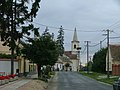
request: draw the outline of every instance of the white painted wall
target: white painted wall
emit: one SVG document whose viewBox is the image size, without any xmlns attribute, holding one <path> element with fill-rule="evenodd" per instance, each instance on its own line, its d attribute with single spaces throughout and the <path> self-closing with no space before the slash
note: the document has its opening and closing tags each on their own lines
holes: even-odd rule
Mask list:
<svg viewBox="0 0 120 90">
<path fill-rule="evenodd" d="M 72 42 L 71 45 L 72 43 L 71 48 L 72 54 L 78 54 L 78 50 L 77 49 L 79 46 L 79 42 Z M 74 48 L 74 45 L 76 45 L 76 48 Z"/>
<path fill-rule="evenodd" d="M 77 71 L 77 70 L 79 67 L 79 60 L 71 60 L 72 62 L 72 71 Z"/>
<path fill-rule="evenodd" d="M 26 60 L 26 64 L 25 62 L 26 66 L 25 70 L 26 68 L 26 70 L 24 71 L 29 72 L 29 60 Z"/>
<path fill-rule="evenodd" d="M 113 59 L 111 55 L 111 51 L 109 47 L 109 71 L 112 71 L 112 66 L 113 62 L 112 61 Z M 107 52 L 106 59 L 106 72 L 107 70 L 108 62 L 107 64 L 108 58 L 108 54 Z"/>
<path fill-rule="evenodd" d="M 9 73 L 10 75 L 11 71 L 11 61 L 0 61 L 0 72 L 2 72 Z M 18 62 L 16 60 L 14 63 L 14 73 L 16 73 L 16 69 L 18 69 Z"/>
<path fill-rule="evenodd" d="M 55 63 L 54 68 L 56 71 L 58 67 L 60 71 L 61 70 L 63 69 L 63 64 L 61 63 Z"/>
</svg>

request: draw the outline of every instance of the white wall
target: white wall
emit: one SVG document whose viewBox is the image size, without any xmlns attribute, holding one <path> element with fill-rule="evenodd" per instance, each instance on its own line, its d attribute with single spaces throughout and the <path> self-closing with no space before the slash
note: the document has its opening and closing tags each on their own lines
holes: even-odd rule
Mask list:
<svg viewBox="0 0 120 90">
<path fill-rule="evenodd" d="M 78 54 L 78 50 L 77 49 L 79 46 L 79 42 L 72 42 L 71 45 L 72 43 L 71 48 L 72 54 Z M 76 45 L 76 48 L 74 48 L 74 45 Z"/>
<path fill-rule="evenodd" d="M 112 61 L 113 59 L 111 55 L 111 51 L 109 47 L 109 71 L 112 71 L 112 64 L 113 62 Z M 107 64 L 108 60 L 108 52 L 106 55 L 106 72 L 107 70 L 108 62 Z"/>
<path fill-rule="evenodd" d="M 58 67 L 60 71 L 61 70 L 63 69 L 63 64 L 61 63 L 55 63 L 54 68 L 56 71 Z"/>
<path fill-rule="evenodd" d="M 77 70 L 79 67 L 79 61 L 77 60 L 71 60 L 72 62 L 72 71 L 77 71 Z"/>
<path fill-rule="evenodd" d="M 26 66 L 26 70 L 24 71 L 29 72 L 29 60 L 26 60 L 26 64 L 25 62 Z"/>
<path fill-rule="evenodd" d="M 0 61 L 0 72 L 2 72 L 9 73 L 10 75 L 11 71 L 11 61 Z M 14 62 L 14 73 L 16 73 L 16 69 L 18 69 L 18 62 L 16 62 L 18 61 Z"/>
</svg>

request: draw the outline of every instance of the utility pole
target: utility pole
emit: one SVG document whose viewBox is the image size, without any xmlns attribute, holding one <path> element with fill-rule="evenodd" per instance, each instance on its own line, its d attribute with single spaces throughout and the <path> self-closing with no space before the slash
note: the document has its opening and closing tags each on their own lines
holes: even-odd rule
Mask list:
<svg viewBox="0 0 120 90">
<path fill-rule="evenodd" d="M 92 56 L 89 56 L 91 62 L 91 60 Z"/>
<path fill-rule="evenodd" d="M 85 41 L 86 44 L 87 42 L 87 73 L 89 73 L 89 45 L 90 41 Z"/>
<path fill-rule="evenodd" d="M 109 31 L 111 30 L 107 30 L 107 46 L 108 50 L 107 63 L 107 77 L 108 79 L 110 77 L 109 73 L 110 75 L 109 68 Z"/>
<path fill-rule="evenodd" d="M 13 40 L 14 42 L 13 37 L 14 33 L 13 35 L 14 31 L 14 17 L 13 4 L 13 0 L 10 2 L 12 3 L 11 8 L 11 13 L 12 11 L 11 16 L 11 31 L 12 32 L 11 35 L 12 33 L 11 41 L 13 45 Z M 12 44 L 11 51 L 11 56 L 12 54 L 11 59 L 11 74 L 14 74 L 14 59 L 13 54 L 14 56 L 14 49 Z"/>
<path fill-rule="evenodd" d="M 110 78 L 110 74 L 109 67 L 110 66 L 109 63 L 109 35 L 110 37 L 109 33 L 110 35 L 110 30 L 108 30 L 110 29 L 104 30 L 108 33 L 103 35 L 107 35 L 107 50 L 108 48 L 107 57 L 107 78 Z"/>
<path fill-rule="evenodd" d="M 100 41 L 100 51 L 102 48 L 102 41 Z"/>
</svg>

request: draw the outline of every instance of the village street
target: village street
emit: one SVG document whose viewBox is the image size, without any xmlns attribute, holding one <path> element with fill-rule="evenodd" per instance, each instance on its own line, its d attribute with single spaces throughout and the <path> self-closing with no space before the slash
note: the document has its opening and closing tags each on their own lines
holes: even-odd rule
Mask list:
<svg viewBox="0 0 120 90">
<path fill-rule="evenodd" d="M 68 72 L 62 71 L 64 72 L 58 72 L 57 74 L 49 84 L 48 89 L 49 90 L 112 90 L 112 86 L 98 82 L 98 81 L 91 79 L 81 75 L 76 72 Z"/>
</svg>

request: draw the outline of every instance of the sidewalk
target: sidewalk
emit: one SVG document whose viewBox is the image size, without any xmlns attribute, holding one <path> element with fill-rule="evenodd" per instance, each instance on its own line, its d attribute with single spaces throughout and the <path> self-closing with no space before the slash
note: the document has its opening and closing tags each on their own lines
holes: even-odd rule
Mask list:
<svg viewBox="0 0 120 90">
<path fill-rule="evenodd" d="M 26 84 L 32 80 L 33 78 L 37 78 L 38 75 L 35 73 L 34 74 L 30 74 L 28 77 L 28 79 L 24 78 L 11 82 L 7 83 L 9 84 L 2 85 L 0 86 L 0 90 L 15 90 L 20 87 Z"/>
<path fill-rule="evenodd" d="M 57 88 L 58 82 L 57 84 L 58 78 L 58 72 L 56 72 L 55 76 L 49 81 L 47 90 L 57 90 Z"/>
<path fill-rule="evenodd" d="M 12 82 L 11 83 L 0 86 L 0 90 L 15 90 L 25 84 L 29 82 L 30 81 L 32 80 L 26 79 L 21 79 L 23 80 L 19 80 Z"/>
</svg>

